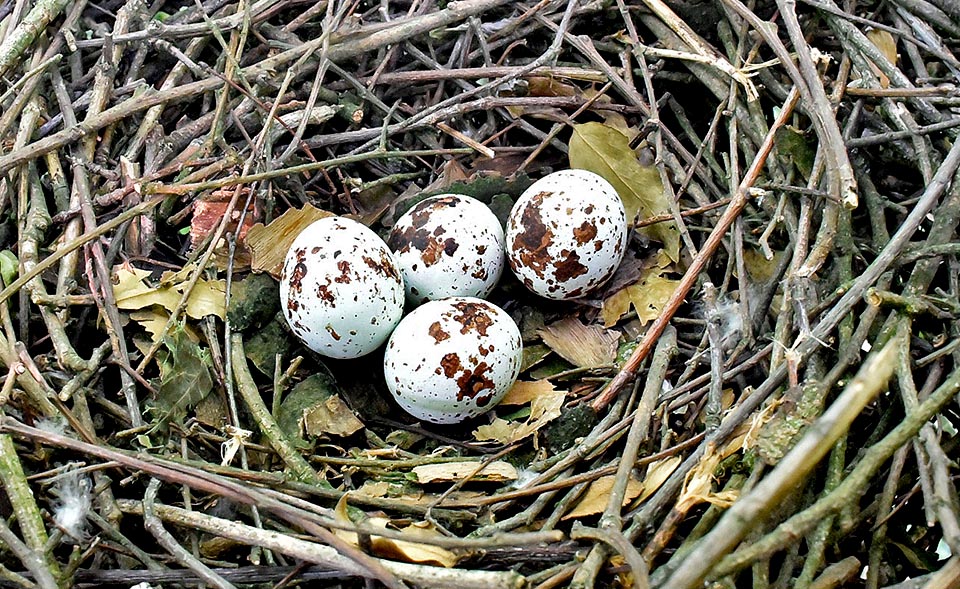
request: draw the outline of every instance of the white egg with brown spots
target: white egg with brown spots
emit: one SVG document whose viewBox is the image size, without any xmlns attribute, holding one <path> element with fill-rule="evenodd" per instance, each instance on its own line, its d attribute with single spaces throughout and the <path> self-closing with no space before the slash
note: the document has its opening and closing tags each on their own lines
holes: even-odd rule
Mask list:
<svg viewBox="0 0 960 589">
<path fill-rule="evenodd" d="M 376 350 L 389 336 L 402 317 L 404 302 L 404 288 L 401 275 L 386 245 L 378 235 L 360 223 L 344 217 L 328 217 L 314 222 L 298 235 L 288 251 L 280 279 L 280 295 L 282 312 L 293 333 L 308 347 L 319 354 L 334 358 L 356 358 Z"/>
<path fill-rule="evenodd" d="M 583 170 L 564 170 L 547 175 L 530 186 L 516 202 L 509 216 L 505 238 L 507 259 L 514 274 L 532 291 L 544 297 L 557 300 L 575 299 L 586 295 L 606 282 L 614 274 L 625 253 L 628 234 L 623 203 L 613 186 L 599 175 Z"/>
<path fill-rule="evenodd" d="M 404 318 L 390 337 L 384 357 L 384 373 L 387 386 L 400 407 L 418 419 L 440 424 L 457 423 L 489 411 L 500 401 L 515 381 L 519 373 L 522 359 L 522 344 L 519 328 L 507 313 L 492 303 L 473 297 L 453 297 L 447 299 L 425 303 Z"/>
<path fill-rule="evenodd" d="M 408 300 L 416 304 L 453 296 L 470 296 L 484 298 L 490 294 L 500 278 L 504 265 L 504 234 L 499 220 L 485 204 L 469 196 L 452 194 L 442 194 L 425 199 L 413 207 L 401 217 L 391 231 L 388 242 L 403 275 Z"/>
</svg>

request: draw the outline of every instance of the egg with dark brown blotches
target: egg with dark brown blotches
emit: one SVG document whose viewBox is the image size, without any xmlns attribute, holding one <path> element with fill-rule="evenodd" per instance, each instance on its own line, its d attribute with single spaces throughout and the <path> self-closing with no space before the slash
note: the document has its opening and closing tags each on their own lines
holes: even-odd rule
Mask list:
<svg viewBox="0 0 960 589">
<path fill-rule="evenodd" d="M 408 300 L 415 304 L 455 296 L 470 296 L 484 298 L 490 294 L 500 278 L 504 265 L 504 234 L 499 220 L 485 204 L 469 196 L 452 194 L 442 194 L 425 199 L 413 207 L 398 220 L 391 232 L 387 241 L 402 272 Z"/>
<path fill-rule="evenodd" d="M 492 303 L 474 297 L 452 297 L 443 300 L 428 302 L 413 311 L 402 320 L 389 339 L 384 356 L 384 374 L 387 386 L 399 406 L 418 419 L 440 424 L 456 423 L 483 414 L 496 406 L 516 380 L 522 362 L 522 342 L 518 326 L 507 313 Z"/>
<path fill-rule="evenodd" d="M 628 235 L 623 203 L 613 186 L 599 175 L 585 170 L 564 170 L 547 175 L 526 189 L 512 209 L 508 219 L 505 238 L 507 259 L 514 274 L 533 292 L 549 299 L 564 300 L 581 297 L 602 285 L 613 276 L 625 253 Z"/>
<path fill-rule="evenodd" d="M 379 236 L 364 225 L 345 217 L 327 217 L 312 223 L 297 236 L 287 253 L 280 280 L 280 295 L 282 312 L 293 333 L 308 347 L 319 354 L 334 358 L 357 358 L 376 350 L 388 337 L 401 318 L 404 306 L 404 287 L 400 272 L 387 246 Z"/>
</svg>

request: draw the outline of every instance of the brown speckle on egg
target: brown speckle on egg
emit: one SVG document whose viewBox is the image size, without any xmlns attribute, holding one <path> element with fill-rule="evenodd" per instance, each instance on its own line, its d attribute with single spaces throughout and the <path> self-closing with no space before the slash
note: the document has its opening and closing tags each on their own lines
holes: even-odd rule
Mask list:
<svg viewBox="0 0 960 589">
<path fill-rule="evenodd" d="M 532 196 L 520 215 L 519 230 L 512 244 L 513 253 L 517 260 L 542 278 L 551 260 L 548 249 L 554 234 L 544 223 L 540 214 L 540 208 L 545 197 L 552 195 L 552 192 L 542 192 Z M 511 257 L 511 267 L 515 258 Z"/>
<path fill-rule="evenodd" d="M 597 229 L 595 225 L 586 219 L 581 225 L 573 230 L 574 237 L 578 245 L 582 245 L 593 239 L 597 234 Z"/>
<path fill-rule="evenodd" d="M 443 356 L 440 362 L 443 373 L 447 378 L 453 378 L 461 369 L 461 365 L 459 355 L 455 353 L 448 353 Z"/>
<path fill-rule="evenodd" d="M 467 398 L 472 399 L 483 391 L 495 389 L 495 385 L 486 374 L 491 368 L 486 362 L 481 362 L 475 366 L 473 370 L 465 370 L 457 379 L 457 383 L 459 390 L 457 397 L 458 402 Z"/>
<path fill-rule="evenodd" d="M 428 332 L 431 337 L 435 340 L 435 344 L 445 340 L 449 338 L 449 333 L 444 331 L 439 321 L 437 321 L 432 323 L 430 327 Z"/>
<path fill-rule="evenodd" d="M 457 301 L 453 306 L 461 313 L 458 315 L 453 315 L 453 319 L 461 325 L 460 334 L 466 334 L 475 329 L 479 334 L 483 336 L 487 335 L 487 329 L 493 322 L 493 320 L 482 305 L 478 303 L 466 301 Z"/>
</svg>

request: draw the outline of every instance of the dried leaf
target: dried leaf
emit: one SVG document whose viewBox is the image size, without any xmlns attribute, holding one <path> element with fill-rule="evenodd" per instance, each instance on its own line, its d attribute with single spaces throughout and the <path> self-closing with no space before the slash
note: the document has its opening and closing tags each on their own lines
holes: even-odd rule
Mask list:
<svg viewBox="0 0 960 589">
<path fill-rule="evenodd" d="M 616 480 L 616 475 L 609 475 L 597 479 L 591 483 L 584 495 L 571 511 L 563 516 L 563 520 L 573 519 L 602 513 L 607 507 L 610 492 Z M 624 494 L 622 505 L 625 506 L 643 491 L 643 483 L 631 477 L 628 481 L 626 490 Z"/>
<path fill-rule="evenodd" d="M 542 395 L 549 395 L 555 392 L 554 384 L 545 379 L 534 381 L 516 381 L 499 404 L 504 405 L 524 405 L 532 401 Z"/>
<path fill-rule="evenodd" d="M 577 367 L 590 368 L 611 365 L 616 358 L 619 334 L 595 325 L 587 326 L 581 323 L 577 318 L 569 317 L 537 330 L 543 342 L 564 359 Z"/>
<path fill-rule="evenodd" d="M 891 64 L 896 65 L 897 61 L 897 42 L 895 37 L 888 31 L 877 29 L 871 29 L 865 33 L 867 38 L 874 44 Z M 889 78 L 884 74 L 880 70 L 876 65 L 871 62 L 870 67 L 878 78 L 881 88 L 887 88 L 889 85 Z"/>
<path fill-rule="evenodd" d="M 147 309 L 136 311 L 130 313 L 130 319 L 140 324 L 151 337 L 152 342 L 159 341 L 163 331 L 169 319 L 169 313 L 164 310 L 153 307 Z M 183 325 L 182 327 L 187 335 L 195 342 L 200 342 L 200 335 L 194 327 L 189 325 Z"/>
<path fill-rule="evenodd" d="M 674 456 L 651 463 L 648 467 L 643 483 L 643 491 L 639 496 L 638 500 L 642 502 L 659 489 L 660 487 L 678 467 L 682 461 L 681 456 Z"/>
<path fill-rule="evenodd" d="M 301 447 L 307 446 L 305 435 L 307 433 L 305 419 L 307 412 L 324 403 L 331 397 L 338 394 L 336 384 L 332 378 L 322 373 L 315 373 L 297 384 L 283 400 L 280 405 L 276 418 L 277 424 L 289 438 L 297 445 Z"/>
<path fill-rule="evenodd" d="M 115 268 L 114 294 L 116 298 L 118 308 L 125 310 L 138 310 L 157 305 L 172 313 L 176 308 L 187 285 L 186 280 L 173 284 L 169 280 L 159 286 L 148 286 L 143 280 L 152 273 L 126 265 L 122 265 Z M 187 301 L 186 314 L 193 319 L 201 319 L 210 314 L 222 319 L 225 315 L 225 281 L 200 279 L 194 286 Z"/>
<path fill-rule="evenodd" d="M 353 434 L 363 429 L 364 425 L 338 395 L 332 395 L 320 403 L 305 410 L 303 414 L 304 429 L 307 435 L 315 437 L 326 434 L 345 437 Z"/>
<path fill-rule="evenodd" d="M 517 480 L 518 473 L 515 467 L 505 461 L 496 461 L 486 465 L 481 471 L 474 473 L 481 464 L 475 461 L 459 461 L 424 465 L 415 467 L 412 470 L 420 484 L 426 484 L 440 482 L 456 482 L 470 477 L 470 481 L 483 482 L 507 482 Z"/>
<path fill-rule="evenodd" d="M 158 358 L 161 372 L 156 397 L 151 404 L 151 410 L 158 414 L 158 426 L 172 421 L 179 423 L 186 417 L 186 413 L 208 394 L 213 386 L 213 380 L 208 367 L 209 363 L 208 352 L 200 348 L 198 344 L 191 340 L 183 328 L 177 327 L 163 340 L 168 352 L 164 354 L 162 359 Z"/>
<path fill-rule="evenodd" d="M 575 126 L 569 145 L 570 167 L 592 171 L 603 177 L 614 186 L 624 203 L 628 222 L 632 222 L 639 214 L 640 220 L 671 212 L 657 167 L 641 165 L 629 144 L 628 138 L 617 129 L 597 122 L 591 122 Z M 673 261 L 679 260 L 679 230 L 673 221 L 653 225 L 640 229 L 641 233 L 664 244 L 667 253 Z"/>
<path fill-rule="evenodd" d="M 302 209 L 290 209 L 267 225 L 257 224 L 250 228 L 246 237 L 246 243 L 252 254 L 251 267 L 254 271 L 266 271 L 275 277 L 279 278 L 285 258 L 291 244 L 300 232 L 315 221 L 332 215 L 307 203 Z"/>
<path fill-rule="evenodd" d="M 682 512 L 686 512 L 697 504 L 706 502 L 722 507 L 729 507 L 737 497 L 737 493 L 732 491 L 718 492 L 712 492 L 714 473 L 724 456 L 722 452 L 718 452 L 715 447 L 710 446 L 698 464 L 687 476 L 684 486 L 676 503 L 676 509 Z"/>
<path fill-rule="evenodd" d="M 657 318 L 668 300 L 674 293 L 679 281 L 662 277 L 666 270 L 656 265 L 643 271 L 638 282 L 614 294 L 603 301 L 601 313 L 605 328 L 616 324 L 629 309 L 631 303 L 637 313 L 639 321 L 644 324 Z"/>
<path fill-rule="evenodd" d="M 566 395 L 565 391 L 552 390 L 548 393 L 542 394 L 532 400 L 530 414 L 526 422 L 522 423 L 507 421 L 497 417 L 491 424 L 478 427 L 473 433 L 474 437 L 479 441 L 496 441 L 502 444 L 509 444 L 523 439 L 537 431 L 545 425 L 560 416 L 563 403 Z"/>
<path fill-rule="evenodd" d="M 401 561 L 427 564 L 451 568 L 458 562 L 459 556 L 455 553 L 434 545 L 417 542 L 419 540 L 443 537 L 430 523 L 421 522 L 397 529 L 410 540 L 397 540 L 371 535 L 369 540 L 372 551 L 379 556 Z M 347 493 L 338 503 L 335 510 L 335 519 L 343 524 L 353 525 L 347 513 Z M 387 518 L 375 517 L 363 520 L 367 527 L 386 530 L 391 523 Z M 360 546 L 357 534 L 346 530 L 335 530 L 336 535 L 356 546 Z"/>
</svg>

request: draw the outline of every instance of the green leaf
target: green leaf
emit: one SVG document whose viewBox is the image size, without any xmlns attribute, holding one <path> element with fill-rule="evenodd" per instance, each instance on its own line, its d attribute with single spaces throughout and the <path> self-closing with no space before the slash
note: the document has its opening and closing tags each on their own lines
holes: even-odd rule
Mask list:
<svg viewBox="0 0 960 589">
<path fill-rule="evenodd" d="M 158 357 L 161 374 L 156 397 L 149 409 L 159 415 L 157 428 L 171 421 L 179 423 L 183 421 L 188 411 L 192 408 L 210 392 L 213 386 L 213 381 L 208 364 L 210 354 L 189 338 L 183 326 L 178 326 L 164 339 L 164 343 L 169 352 L 162 359 Z"/>
<path fill-rule="evenodd" d="M 19 270 L 19 262 L 17 257 L 11 250 L 0 251 L 0 278 L 2 278 L 4 285 L 9 285 L 15 280 Z"/>
<path fill-rule="evenodd" d="M 623 201 L 628 221 L 632 222 L 638 215 L 641 220 L 671 212 L 658 171 L 655 166 L 645 166 L 640 164 L 625 135 L 615 128 L 601 123 L 590 122 L 574 126 L 569 145 L 570 167 L 591 171 L 601 176 L 613 185 Z M 671 221 L 656 224 L 640 229 L 639 232 L 664 244 L 666 252 L 673 262 L 679 260 L 679 231 L 675 223 Z"/>
<path fill-rule="evenodd" d="M 321 373 L 316 373 L 298 383 L 282 401 L 276 416 L 277 424 L 291 441 L 300 449 L 309 448 L 305 419 L 306 414 L 338 393 L 337 385 L 333 378 Z"/>
</svg>

